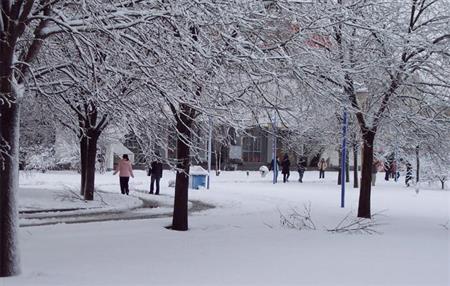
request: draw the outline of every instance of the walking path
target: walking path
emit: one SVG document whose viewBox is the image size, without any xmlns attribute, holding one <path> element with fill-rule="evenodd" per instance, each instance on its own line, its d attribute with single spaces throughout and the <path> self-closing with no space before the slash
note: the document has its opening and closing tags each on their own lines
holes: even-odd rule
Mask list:
<svg viewBox="0 0 450 286">
<path fill-rule="evenodd" d="M 125 209 L 121 208 L 108 208 L 104 207 L 82 208 L 55 208 L 47 209 L 25 210 L 19 211 L 20 225 L 22 227 L 49 225 L 64 223 L 69 224 L 121 220 L 134 220 L 167 217 L 172 216 L 173 210 L 173 205 L 160 201 L 149 198 L 144 191 L 136 190 L 135 195 L 130 195 L 130 197 L 134 197 L 142 201 L 138 206 L 132 206 Z M 189 213 L 200 212 L 214 207 L 213 205 L 207 204 L 200 201 L 191 200 L 189 204 Z M 159 195 L 161 196 L 170 197 L 165 195 Z M 99 194 L 105 193 L 100 191 Z"/>
</svg>

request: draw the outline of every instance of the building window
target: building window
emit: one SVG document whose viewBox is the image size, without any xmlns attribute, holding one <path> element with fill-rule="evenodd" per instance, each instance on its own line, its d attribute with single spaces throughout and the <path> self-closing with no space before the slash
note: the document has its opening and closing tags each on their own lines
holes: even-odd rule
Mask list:
<svg viewBox="0 0 450 286">
<path fill-rule="evenodd" d="M 244 162 L 261 162 L 261 158 L 262 152 L 261 153 L 262 145 L 262 138 L 260 137 L 249 137 L 247 136 L 242 138 L 242 158 Z"/>
</svg>

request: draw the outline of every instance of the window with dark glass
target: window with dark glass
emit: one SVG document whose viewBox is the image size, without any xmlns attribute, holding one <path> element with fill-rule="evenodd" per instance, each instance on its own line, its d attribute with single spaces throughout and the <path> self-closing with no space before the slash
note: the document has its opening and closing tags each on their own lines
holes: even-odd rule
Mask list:
<svg viewBox="0 0 450 286">
<path fill-rule="evenodd" d="M 243 158 L 242 158 L 244 162 L 261 162 L 261 157 L 262 141 L 261 137 L 255 137 L 245 136 L 247 137 L 243 137 L 242 146 L 242 154 Z"/>
</svg>

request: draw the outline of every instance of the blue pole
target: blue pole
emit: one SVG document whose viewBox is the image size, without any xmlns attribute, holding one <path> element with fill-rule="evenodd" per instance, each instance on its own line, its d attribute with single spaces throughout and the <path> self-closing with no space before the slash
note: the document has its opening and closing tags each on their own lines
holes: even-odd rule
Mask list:
<svg viewBox="0 0 450 286">
<path fill-rule="evenodd" d="M 344 208 L 345 204 L 345 176 L 346 156 L 346 141 L 347 121 L 347 113 L 345 109 L 344 108 L 343 119 L 343 125 L 342 129 L 343 133 L 342 145 L 341 172 L 341 208 Z"/>
</svg>

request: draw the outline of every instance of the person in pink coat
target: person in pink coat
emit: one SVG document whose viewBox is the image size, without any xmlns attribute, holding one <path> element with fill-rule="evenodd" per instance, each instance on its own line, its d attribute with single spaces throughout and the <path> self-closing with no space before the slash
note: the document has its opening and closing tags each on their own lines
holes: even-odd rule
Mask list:
<svg viewBox="0 0 450 286">
<path fill-rule="evenodd" d="M 130 175 L 133 179 L 134 177 L 131 162 L 130 162 L 127 154 L 124 154 L 119 162 L 115 171 L 113 174 L 114 175 L 118 173 L 119 173 L 120 183 L 121 193 L 124 194 L 128 195 L 129 193 L 129 186 L 128 186 Z"/>
</svg>

